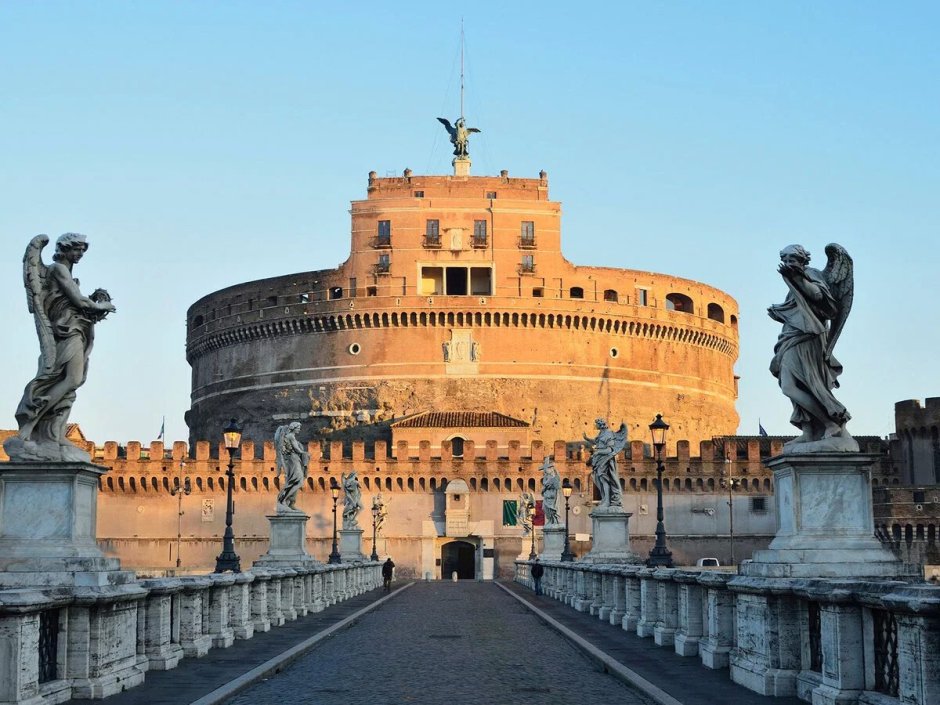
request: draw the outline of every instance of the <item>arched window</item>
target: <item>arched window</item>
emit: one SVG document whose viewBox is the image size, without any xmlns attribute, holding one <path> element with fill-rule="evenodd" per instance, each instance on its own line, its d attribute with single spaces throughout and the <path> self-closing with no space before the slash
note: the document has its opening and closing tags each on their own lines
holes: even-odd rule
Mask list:
<svg viewBox="0 0 940 705">
<path fill-rule="evenodd" d="M 611 302 L 618 302 L 618 294 L 616 290 L 610 289 L 604 290 L 604 301 Z"/>
<path fill-rule="evenodd" d="M 707 317 L 718 322 L 723 323 L 725 322 L 725 317 L 723 309 L 720 305 L 713 303 L 709 303 L 707 309 Z"/>
<path fill-rule="evenodd" d="M 571 287 L 569 291 L 569 297 L 573 299 L 584 299 L 584 292 L 582 287 Z"/>
<path fill-rule="evenodd" d="M 694 305 L 692 299 L 684 294 L 676 293 L 671 293 L 666 296 L 666 309 L 690 314 L 694 314 Z"/>
<path fill-rule="evenodd" d="M 452 452 L 452 456 L 456 458 L 461 458 L 464 454 L 464 437 L 456 436 L 451 438 Z"/>
</svg>

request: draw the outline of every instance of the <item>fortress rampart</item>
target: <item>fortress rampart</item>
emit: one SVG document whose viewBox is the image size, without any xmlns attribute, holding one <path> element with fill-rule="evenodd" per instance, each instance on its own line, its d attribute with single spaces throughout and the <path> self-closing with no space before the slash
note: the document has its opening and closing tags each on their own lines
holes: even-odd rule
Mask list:
<svg viewBox="0 0 940 705">
<path fill-rule="evenodd" d="M 381 553 L 391 553 L 404 569 L 419 572 L 422 520 L 443 521 L 445 485 L 458 478 L 467 484 L 471 519 L 493 521 L 497 568 L 518 556 L 523 542 L 518 526 L 501 526 L 502 502 L 517 499 L 524 488 L 541 498 L 540 466 L 545 455 L 552 455 L 560 474 L 572 482 L 570 529 L 572 536 L 589 534 L 593 491 L 584 448 L 561 440 L 548 445 L 536 440 L 526 447 L 516 442 L 464 442 L 463 458 L 453 458 L 451 442 L 441 440 L 438 452 L 429 440 L 389 447 L 385 442 L 309 442 L 308 476 L 298 497 L 298 506 L 308 514 L 308 548 L 321 561 L 329 554 L 332 523 L 330 480 L 356 469 L 361 480 L 365 510 L 360 516 L 367 551 L 371 550 L 370 501 L 380 491 L 390 513 L 379 539 Z M 111 469 L 100 481 L 98 535 L 104 550 L 121 558 L 127 568 L 159 571 L 173 568 L 178 554 L 185 569 L 210 568 L 218 551 L 224 526 L 226 449 L 203 441 L 190 450 L 186 442 L 88 445 L 96 463 Z M 676 442 L 666 459 L 663 486 L 670 545 L 679 561 L 692 562 L 705 554 L 726 561 L 730 543 L 728 501 L 733 500 L 735 540 L 739 558 L 767 545 L 774 532 L 773 477 L 761 461 L 782 450 L 783 438 L 726 437 L 698 443 L 694 451 L 689 441 Z M 236 546 L 247 562 L 267 550 L 269 528 L 265 515 L 272 513 L 279 485 L 272 444 L 244 441 L 235 459 Z M 652 545 L 655 522 L 655 461 L 642 441 L 634 441 L 619 460 L 625 509 L 633 513 L 629 526 L 634 547 L 641 554 Z M 873 469 L 873 486 L 898 485 L 898 475 L 879 438 L 860 438 L 864 452 L 880 453 L 883 461 Z M 729 494 L 728 478 L 735 484 Z"/>
</svg>

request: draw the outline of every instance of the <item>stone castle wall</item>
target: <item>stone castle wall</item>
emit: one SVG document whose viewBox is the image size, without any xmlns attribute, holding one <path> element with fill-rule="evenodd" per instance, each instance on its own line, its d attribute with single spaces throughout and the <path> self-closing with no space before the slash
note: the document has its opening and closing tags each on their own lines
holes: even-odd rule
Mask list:
<svg viewBox="0 0 940 705">
<path fill-rule="evenodd" d="M 463 479 L 469 487 L 471 520 L 492 520 L 495 525 L 496 571 L 506 568 L 529 545 L 518 526 L 501 526 L 503 500 L 517 500 L 523 488 L 540 495 L 540 466 L 545 454 L 553 455 L 560 474 L 572 482 L 570 534 L 589 534 L 593 490 L 584 450 L 559 440 L 550 446 L 534 440 L 528 448 L 514 442 L 501 449 L 496 440 L 482 444 L 465 441 L 463 458 L 453 458 L 449 441 L 442 441 L 440 453 L 432 455 L 430 441 L 398 444 L 394 458 L 386 443 L 308 443 L 311 458 L 308 477 L 298 498 L 298 506 L 312 517 L 308 525 L 308 551 L 323 561 L 329 552 L 332 529 L 332 502 L 329 492 L 330 479 L 357 469 L 361 481 L 365 511 L 360 515 L 366 553 L 371 552 L 371 500 L 380 491 L 388 504 L 389 516 L 377 546 L 381 555 L 391 554 L 404 571 L 419 572 L 422 522 L 429 519 L 444 525 L 444 488 L 450 479 Z M 185 442 L 117 445 L 111 441 L 98 448 L 88 443 L 97 463 L 112 469 L 101 481 L 97 533 L 102 547 L 131 569 L 161 571 L 176 567 L 178 520 L 181 537 L 180 550 L 183 569 L 211 569 L 224 527 L 227 450 L 201 441 L 191 451 Z M 730 559 L 730 546 L 727 477 L 734 478 L 735 552 L 738 560 L 767 545 L 774 532 L 773 478 L 760 461 L 781 451 L 783 439 L 727 438 L 699 443 L 695 457 L 688 441 L 679 441 L 665 463 L 664 501 L 670 546 L 679 562 L 692 563 L 699 557 L 716 556 L 724 563 Z M 265 515 L 273 511 L 280 483 L 276 474 L 273 445 L 244 441 L 234 462 L 237 481 L 234 489 L 236 546 L 246 563 L 266 551 L 269 529 Z M 625 509 L 633 514 L 630 527 L 634 549 L 642 554 L 652 546 L 655 523 L 655 463 L 643 441 L 634 441 L 620 463 Z M 896 480 L 887 461 L 875 469 L 874 485 L 886 485 Z M 861 439 L 867 452 L 884 452 L 879 439 Z M 192 494 L 174 494 L 175 488 L 189 485 Z M 574 543 L 576 553 L 587 552 L 588 543 Z"/>
</svg>

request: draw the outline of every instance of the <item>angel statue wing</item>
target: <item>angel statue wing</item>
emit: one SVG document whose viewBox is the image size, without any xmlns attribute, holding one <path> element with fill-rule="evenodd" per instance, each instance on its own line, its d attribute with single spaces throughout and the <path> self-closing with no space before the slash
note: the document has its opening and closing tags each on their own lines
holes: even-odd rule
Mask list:
<svg viewBox="0 0 940 705">
<path fill-rule="evenodd" d="M 289 428 L 286 426 L 279 426 L 275 432 L 274 437 L 276 468 L 277 475 L 279 476 L 283 473 L 286 473 L 285 462 L 283 455 L 283 438 Z"/>
<path fill-rule="evenodd" d="M 625 446 L 627 442 L 627 428 L 624 422 L 621 422 L 620 428 L 613 434 L 615 439 L 614 444 L 615 453 L 619 453 Z"/>
<path fill-rule="evenodd" d="M 853 260 L 846 250 L 840 245 L 835 243 L 831 243 L 826 246 L 827 264 L 822 273 L 836 302 L 838 311 L 836 317 L 831 321 L 827 347 L 825 353 L 826 361 L 830 358 L 835 345 L 841 333 L 852 306 L 854 295 L 854 271 Z"/>
<path fill-rule="evenodd" d="M 47 273 L 47 266 L 42 262 L 41 252 L 49 241 L 49 237 L 43 233 L 33 238 L 28 245 L 23 258 L 23 268 L 24 284 L 26 289 L 28 310 L 33 314 L 40 345 L 39 375 L 50 373 L 55 366 L 56 348 L 51 324 L 45 311 L 45 284 Z"/>
<path fill-rule="evenodd" d="M 438 117 L 437 120 L 442 123 L 450 136 L 454 138 L 456 134 L 456 129 L 452 125 L 448 119 L 440 117 Z"/>
</svg>

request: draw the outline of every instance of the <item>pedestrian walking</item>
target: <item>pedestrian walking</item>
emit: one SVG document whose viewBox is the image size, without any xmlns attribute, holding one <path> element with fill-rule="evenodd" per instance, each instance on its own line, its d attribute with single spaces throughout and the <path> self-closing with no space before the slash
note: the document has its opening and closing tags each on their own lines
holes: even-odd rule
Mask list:
<svg viewBox="0 0 940 705">
<path fill-rule="evenodd" d="M 536 557 L 535 561 L 532 565 L 531 570 L 531 574 L 533 579 L 535 595 L 539 596 L 543 594 L 542 591 L 541 581 L 544 573 L 544 568 L 540 562 L 538 557 Z"/>
<path fill-rule="evenodd" d="M 390 592 L 392 578 L 395 565 L 391 558 L 389 556 L 382 567 L 383 587 L 386 592 Z"/>
</svg>

